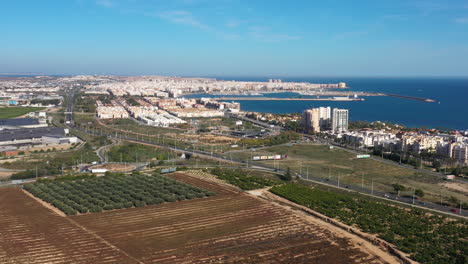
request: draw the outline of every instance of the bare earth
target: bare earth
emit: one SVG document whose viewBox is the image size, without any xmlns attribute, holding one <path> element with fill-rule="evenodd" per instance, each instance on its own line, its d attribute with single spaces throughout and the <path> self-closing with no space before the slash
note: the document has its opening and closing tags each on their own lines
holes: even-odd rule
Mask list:
<svg viewBox="0 0 468 264">
<path fill-rule="evenodd" d="M 287 206 L 264 199 L 264 190 L 255 191 L 250 194 L 219 182 L 211 181 L 207 174 L 191 172 L 191 176 L 186 174 L 174 173 L 168 176 L 187 183 L 216 192 L 216 196 L 150 206 L 110 211 L 67 217 L 57 215 L 56 209 L 17 188 L 0 188 L 0 263 L 177 263 L 318 263 L 323 264 L 356 263 L 400 263 L 393 256 L 367 241 L 323 221 Z"/>
<path fill-rule="evenodd" d="M 440 184 L 441 185 L 444 187 L 467 194 L 468 194 L 468 183 L 454 182 L 445 182 Z"/>
</svg>

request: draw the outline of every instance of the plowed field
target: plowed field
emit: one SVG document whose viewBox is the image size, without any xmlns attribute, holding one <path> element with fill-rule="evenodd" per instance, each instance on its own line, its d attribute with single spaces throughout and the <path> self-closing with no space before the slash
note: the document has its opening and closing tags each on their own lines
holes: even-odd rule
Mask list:
<svg viewBox="0 0 468 264">
<path fill-rule="evenodd" d="M 231 263 L 383 263 L 378 257 L 371 256 L 351 246 L 346 239 L 336 237 L 333 233 L 318 226 L 311 225 L 298 216 L 277 206 L 215 183 L 177 173 L 170 176 L 179 180 L 217 193 L 216 197 L 139 208 L 71 217 L 76 221 L 85 226 L 116 246 L 145 263 L 211 263 L 216 262 Z"/>
<path fill-rule="evenodd" d="M 322 264 L 349 263 L 386 263 L 381 258 L 362 250 L 348 239 L 338 235 L 331 230 L 307 221 L 300 215 L 271 203 L 238 191 L 224 185 L 179 173 L 175 173 L 168 176 L 217 193 L 211 197 L 142 207 L 65 217 L 57 214 L 26 194 L 21 189 L 7 188 L 0 189 L 0 263 L 251 263 L 318 263 Z"/>
<path fill-rule="evenodd" d="M 52 264 L 59 263 L 136 263 L 122 251 L 110 245 L 105 241 L 89 232 L 67 218 L 60 216 L 42 205 L 34 199 L 25 194 L 20 188 L 0 188 L 0 263 L 17 263 L 21 264 L 44 263 Z"/>
</svg>

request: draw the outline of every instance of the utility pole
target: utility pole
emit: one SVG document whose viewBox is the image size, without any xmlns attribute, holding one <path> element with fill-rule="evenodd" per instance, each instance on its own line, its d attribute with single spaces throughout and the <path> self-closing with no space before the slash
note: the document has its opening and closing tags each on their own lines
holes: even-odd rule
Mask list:
<svg viewBox="0 0 468 264">
<path fill-rule="evenodd" d="M 361 179 L 361 188 L 364 189 L 364 173 L 361 173 L 362 178 Z"/>
<path fill-rule="evenodd" d="M 415 204 L 415 189 L 413 186 L 413 192 L 412 203 Z"/>
<path fill-rule="evenodd" d="M 374 192 L 374 181 L 372 178 L 371 192 L 372 196 Z"/>
</svg>

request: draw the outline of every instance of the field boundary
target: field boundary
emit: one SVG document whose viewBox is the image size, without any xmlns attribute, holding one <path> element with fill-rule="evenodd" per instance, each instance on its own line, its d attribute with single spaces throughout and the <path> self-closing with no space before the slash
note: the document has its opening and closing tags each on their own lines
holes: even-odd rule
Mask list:
<svg viewBox="0 0 468 264">
<path fill-rule="evenodd" d="M 43 206 L 52 211 L 56 214 L 62 217 L 66 217 L 66 214 L 58 209 L 59 208 L 54 207 L 53 205 L 46 202 L 35 196 L 29 192 L 22 188 L 20 189 L 28 196 L 32 198 L 38 202 L 41 206 Z"/>
<path fill-rule="evenodd" d="M 65 213 L 61 212 L 60 210 L 56 208 L 52 205 L 36 197 L 27 191 L 21 188 L 22 191 L 28 196 L 32 198 L 36 201 L 42 206 L 43 206 L 49 210 L 53 211 L 53 212 L 62 217 L 75 226 L 83 231 L 83 232 L 88 234 L 94 237 L 108 246 L 120 252 L 137 263 L 141 264 L 145 264 L 136 258 L 130 255 L 125 251 L 119 248 L 103 238 L 94 232 L 81 225 L 69 217 L 66 216 Z"/>
<path fill-rule="evenodd" d="M 120 252 L 124 255 L 131 259 L 137 263 L 141 264 L 145 264 L 145 263 L 136 258 L 132 256 L 122 249 L 121 249 L 108 241 L 94 232 L 81 225 L 69 217 L 65 217 L 69 222 L 82 230 L 92 236 L 101 241 L 105 244 L 114 249 Z"/>
<path fill-rule="evenodd" d="M 416 264 L 419 263 L 412 260 L 404 253 L 397 249 L 396 246 L 370 234 L 365 233 L 361 231 L 356 228 L 349 226 L 334 219 L 326 216 L 309 208 L 300 205 L 267 191 L 262 193 L 259 197 L 279 205 L 283 205 L 303 212 L 311 216 L 337 227 L 342 230 L 346 232 L 357 236 L 367 241 L 395 257 L 403 263 L 406 264 Z"/>
</svg>

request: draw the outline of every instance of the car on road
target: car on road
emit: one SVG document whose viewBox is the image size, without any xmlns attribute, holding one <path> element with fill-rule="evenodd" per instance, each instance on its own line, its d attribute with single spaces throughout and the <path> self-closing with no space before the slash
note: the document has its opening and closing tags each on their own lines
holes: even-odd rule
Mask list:
<svg viewBox="0 0 468 264">
<path fill-rule="evenodd" d="M 453 208 L 449 210 L 454 213 L 458 213 L 458 210 Z"/>
</svg>

